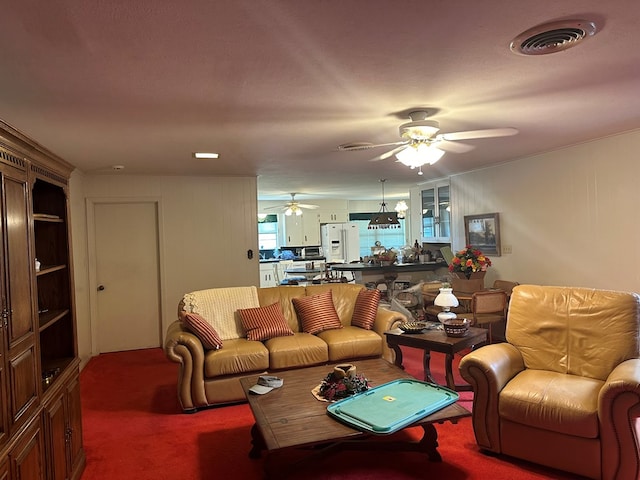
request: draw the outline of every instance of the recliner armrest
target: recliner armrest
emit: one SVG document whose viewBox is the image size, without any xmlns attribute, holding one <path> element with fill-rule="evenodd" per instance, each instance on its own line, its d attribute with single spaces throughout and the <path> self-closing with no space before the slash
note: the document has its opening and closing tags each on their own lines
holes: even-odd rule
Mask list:
<svg viewBox="0 0 640 480">
<path fill-rule="evenodd" d="M 601 436 L 602 454 L 602 478 L 635 478 L 640 471 L 640 454 L 638 442 L 638 435 L 640 412 L 640 359 L 635 358 L 621 363 L 611 372 L 601 390 L 598 399 L 598 410 Z"/>
<path fill-rule="evenodd" d="M 511 378 L 525 369 L 524 362 L 520 352 L 513 346 L 507 343 L 500 343 L 487 345 L 471 352 L 462 358 L 459 368 L 463 378 L 471 384 L 474 392 L 473 407 L 474 412 L 473 423 L 476 440 L 479 446 L 497 453 L 501 453 L 498 407 L 498 394 Z"/>
</svg>

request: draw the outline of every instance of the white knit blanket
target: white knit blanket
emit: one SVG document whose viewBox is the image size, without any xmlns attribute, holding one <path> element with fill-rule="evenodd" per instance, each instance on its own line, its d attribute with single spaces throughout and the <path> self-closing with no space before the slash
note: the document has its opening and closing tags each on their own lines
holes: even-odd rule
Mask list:
<svg viewBox="0 0 640 480">
<path fill-rule="evenodd" d="M 199 314 L 209 322 L 218 333 L 222 340 L 227 340 L 241 338 L 246 336 L 237 311 L 239 309 L 259 307 L 259 302 L 257 292 L 257 287 L 253 286 L 241 287 L 215 288 L 191 292 L 184 295 L 183 299 L 185 311 Z"/>
</svg>

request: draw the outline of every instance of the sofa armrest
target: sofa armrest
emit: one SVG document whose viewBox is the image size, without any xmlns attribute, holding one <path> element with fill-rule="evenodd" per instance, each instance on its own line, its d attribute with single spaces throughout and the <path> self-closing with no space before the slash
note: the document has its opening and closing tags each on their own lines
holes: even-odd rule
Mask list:
<svg viewBox="0 0 640 480">
<path fill-rule="evenodd" d="M 171 324 L 168 328 L 164 346 L 164 351 L 167 358 L 172 361 L 179 364 L 178 386 L 178 397 L 182 408 L 184 412 L 194 411 L 198 405 L 206 405 L 206 397 L 204 389 L 204 349 L 198 337 L 184 328 L 181 322 L 177 320 Z"/>
<path fill-rule="evenodd" d="M 461 359 L 459 368 L 461 375 L 472 387 L 474 392 L 473 405 L 473 425 L 477 443 L 481 447 L 500 454 L 498 402 L 499 393 L 512 377 L 524 369 L 524 361 L 519 351 L 513 346 L 507 343 L 500 343 L 487 345 L 469 353 Z"/>
<path fill-rule="evenodd" d="M 620 364 L 611 372 L 599 394 L 598 405 L 602 451 L 602 478 L 635 478 L 640 470 L 640 447 L 637 442 L 640 431 L 640 359 L 630 359 Z"/>
<path fill-rule="evenodd" d="M 383 307 L 379 307 L 375 321 L 372 329 L 382 337 L 383 347 L 383 352 L 382 357 L 390 363 L 395 363 L 395 354 L 393 350 L 388 347 L 384 333 L 395 328 L 400 324 L 407 321 L 406 317 L 401 313 Z"/>
</svg>

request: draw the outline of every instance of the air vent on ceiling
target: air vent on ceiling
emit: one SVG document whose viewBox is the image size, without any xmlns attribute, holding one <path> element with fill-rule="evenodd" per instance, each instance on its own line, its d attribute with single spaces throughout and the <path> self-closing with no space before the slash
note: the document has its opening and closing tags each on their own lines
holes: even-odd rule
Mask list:
<svg viewBox="0 0 640 480">
<path fill-rule="evenodd" d="M 569 21 L 561 21 L 549 23 L 537 26 L 526 31 L 517 36 L 510 44 L 510 49 L 515 53 L 526 55 L 543 55 L 558 52 L 575 46 L 596 33 L 596 28 L 595 23 L 581 20 L 571 20 Z"/>
</svg>

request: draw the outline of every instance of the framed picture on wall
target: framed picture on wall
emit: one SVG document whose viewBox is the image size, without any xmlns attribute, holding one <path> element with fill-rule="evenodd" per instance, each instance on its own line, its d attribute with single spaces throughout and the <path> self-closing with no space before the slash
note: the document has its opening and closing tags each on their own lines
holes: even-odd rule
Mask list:
<svg viewBox="0 0 640 480">
<path fill-rule="evenodd" d="M 487 255 L 500 256 L 501 254 L 499 217 L 499 213 L 491 213 L 487 214 L 473 215 L 464 216 L 465 230 L 465 240 L 466 244 L 478 249 Z"/>
</svg>

